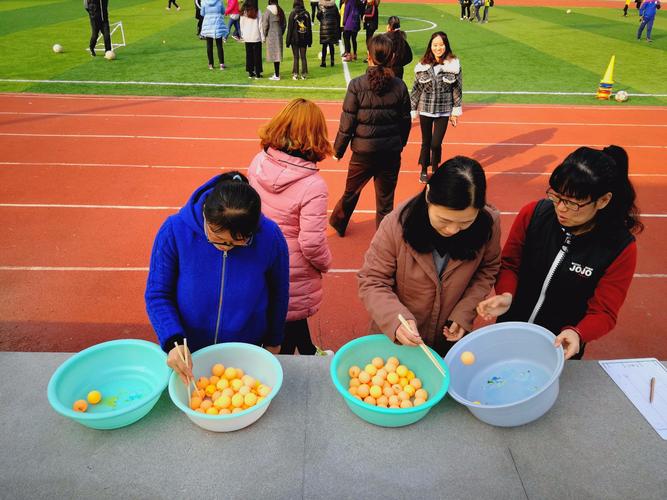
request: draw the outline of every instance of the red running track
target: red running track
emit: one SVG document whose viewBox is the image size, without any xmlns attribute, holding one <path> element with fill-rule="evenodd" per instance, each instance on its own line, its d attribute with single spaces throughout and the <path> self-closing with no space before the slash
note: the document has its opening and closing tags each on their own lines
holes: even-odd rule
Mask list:
<svg viewBox="0 0 667 500">
<path fill-rule="evenodd" d="M 143 294 L 152 239 L 163 220 L 186 201 L 192 190 L 224 168 L 245 168 L 259 148 L 255 131 L 284 105 L 284 101 L 33 95 L 0 95 L 0 222 L 5 229 L 0 235 L 0 350 L 75 351 L 104 340 L 122 337 L 154 338 L 144 310 Z M 463 154 L 478 158 L 488 172 L 490 201 L 503 212 L 502 223 L 505 234 L 518 208 L 543 194 L 551 169 L 568 153 L 580 145 L 622 144 L 630 153 L 632 174 L 647 228 L 638 240 L 640 257 L 636 276 L 614 332 L 590 346 L 586 357 L 597 358 L 653 356 L 667 358 L 667 344 L 659 338 L 667 317 L 664 299 L 667 281 L 664 254 L 664 235 L 667 230 L 667 203 L 665 196 L 667 148 L 663 139 L 667 123 L 667 109 L 631 106 L 587 107 L 493 105 L 467 105 L 460 126 L 447 132 L 444 156 Z M 345 239 L 329 234 L 336 269 L 325 277 L 325 304 L 310 323 L 317 343 L 334 349 L 367 331 L 368 317 L 357 297 L 355 270 L 359 267 L 374 230 L 374 195 L 370 185 L 364 192 Z M 416 161 L 419 147 L 419 130 L 414 128 L 403 158 L 403 167 L 397 190 L 397 202 L 418 193 Z M 347 157 L 339 163 L 326 159 L 320 166 L 330 189 L 330 209 L 343 191 Z M 323 102 L 332 139 L 335 134 L 341 104 Z"/>
</svg>

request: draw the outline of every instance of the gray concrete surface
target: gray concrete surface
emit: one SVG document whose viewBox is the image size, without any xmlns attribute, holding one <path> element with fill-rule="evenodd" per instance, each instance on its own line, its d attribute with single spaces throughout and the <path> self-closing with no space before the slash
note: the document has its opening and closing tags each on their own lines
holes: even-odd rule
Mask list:
<svg viewBox="0 0 667 500">
<path fill-rule="evenodd" d="M 447 397 L 422 420 L 405 428 L 387 429 L 368 424 L 351 413 L 330 382 L 327 358 L 279 357 L 286 373 L 283 387 L 265 415 L 251 427 L 232 433 L 214 433 L 198 428 L 171 403 L 167 391 L 147 417 L 128 427 L 111 431 L 90 430 L 55 413 L 48 404 L 46 389 L 51 374 L 71 353 L 7 353 L 0 354 L 0 498 L 38 498 L 335 499 L 378 498 L 517 499 L 588 498 L 621 499 L 667 499 L 667 442 L 659 437 L 596 362 L 568 362 L 561 378 L 561 392 L 553 409 L 539 421 L 514 429 L 495 428 L 479 422 L 465 409 Z"/>
</svg>

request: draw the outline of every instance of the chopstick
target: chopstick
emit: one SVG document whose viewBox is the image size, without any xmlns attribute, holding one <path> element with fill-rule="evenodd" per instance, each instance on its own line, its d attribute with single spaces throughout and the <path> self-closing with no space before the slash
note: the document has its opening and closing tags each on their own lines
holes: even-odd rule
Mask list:
<svg viewBox="0 0 667 500">
<path fill-rule="evenodd" d="M 188 365 L 187 358 L 184 354 L 179 348 L 178 342 L 173 342 L 182 361 L 183 361 L 187 369 Z M 189 382 L 192 382 L 193 387 L 195 388 L 195 392 L 199 395 L 198 389 L 194 380 L 188 377 Z M 188 396 L 188 404 L 192 398 L 191 393 L 190 386 L 188 382 L 187 386 Z M 188 340 L 184 339 L 184 346 L 187 350 L 187 341 Z"/>
<path fill-rule="evenodd" d="M 419 345 L 423 351 L 442 375 L 444 378 L 446 375 L 440 363 L 436 359 L 433 355 L 428 347 L 424 343 L 420 343 Z M 399 313 L 398 318 L 404 328 L 406 328 L 410 333 L 414 334 L 414 332 L 403 316 L 403 315 Z"/>
</svg>

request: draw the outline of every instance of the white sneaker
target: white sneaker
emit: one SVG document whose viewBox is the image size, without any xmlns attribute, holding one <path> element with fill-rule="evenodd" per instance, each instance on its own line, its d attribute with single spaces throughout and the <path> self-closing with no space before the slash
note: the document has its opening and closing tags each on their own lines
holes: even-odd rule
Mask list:
<svg viewBox="0 0 667 500">
<path fill-rule="evenodd" d="M 278 76 L 274 74 L 274 75 L 269 78 L 269 80 L 274 81 L 279 81 L 281 78 Z"/>
<path fill-rule="evenodd" d="M 320 347 L 316 346 L 316 351 L 315 356 L 332 356 L 334 355 L 334 351 L 332 350 L 322 350 Z"/>
<path fill-rule="evenodd" d="M 292 76 L 293 81 L 294 80 L 298 80 L 298 75 L 294 74 Z"/>
</svg>

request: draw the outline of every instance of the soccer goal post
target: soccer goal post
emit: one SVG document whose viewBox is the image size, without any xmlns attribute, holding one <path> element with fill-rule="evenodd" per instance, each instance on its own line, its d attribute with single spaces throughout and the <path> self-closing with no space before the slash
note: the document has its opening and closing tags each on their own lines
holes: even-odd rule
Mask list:
<svg viewBox="0 0 667 500">
<path fill-rule="evenodd" d="M 125 47 L 126 43 L 124 31 L 122 21 L 109 24 L 111 41 L 112 51 L 120 47 Z M 96 49 L 103 49 L 104 45 L 103 34 L 99 34 L 96 44 Z M 114 34 L 116 34 L 115 39 L 121 43 L 114 43 Z"/>
</svg>

